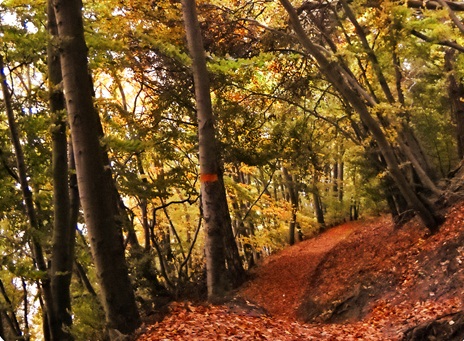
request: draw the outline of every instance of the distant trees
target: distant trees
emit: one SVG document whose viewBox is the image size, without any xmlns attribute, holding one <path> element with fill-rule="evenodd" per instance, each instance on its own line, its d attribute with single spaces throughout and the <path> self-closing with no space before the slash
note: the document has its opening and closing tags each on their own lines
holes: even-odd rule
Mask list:
<svg viewBox="0 0 464 341">
<path fill-rule="evenodd" d="M 380 103 L 378 97 L 373 93 L 369 93 L 369 88 L 364 88 L 359 80 L 355 78 L 353 71 L 349 70 L 349 65 L 342 60 L 338 61 L 330 56 L 336 51 L 330 52 L 311 40 L 310 36 L 306 33 L 300 21 L 297 11 L 288 0 L 280 0 L 289 15 L 291 25 L 304 49 L 316 60 L 322 73 L 340 94 L 344 100 L 359 114 L 361 121 L 368 133 L 372 135 L 378 147 L 388 172 L 409 206 L 420 216 L 426 226 L 433 232 L 437 230 L 440 222 L 435 210 L 425 197 L 420 197 L 410 183 L 400 168 L 400 160 L 386 134 L 383 129 L 388 129 L 390 119 L 380 110 L 377 115 L 378 119 L 371 114 L 371 108 L 378 107 Z M 367 41 L 367 37 L 348 4 L 342 0 L 341 4 L 348 18 L 354 26 L 357 36 L 365 52 L 385 98 L 390 105 L 394 105 L 395 100 L 379 64 L 377 57 Z M 400 123 L 397 141 L 398 145 L 396 149 L 411 162 L 416 173 L 421 180 L 423 186 L 433 190 L 434 186 L 424 171 L 423 167 L 410 150 L 411 146 L 404 139 L 403 135 L 411 134 L 413 132 Z M 325 39 L 329 48 L 335 46 L 330 37 L 326 35 Z M 419 144 L 413 147 L 420 148 Z"/>
</svg>

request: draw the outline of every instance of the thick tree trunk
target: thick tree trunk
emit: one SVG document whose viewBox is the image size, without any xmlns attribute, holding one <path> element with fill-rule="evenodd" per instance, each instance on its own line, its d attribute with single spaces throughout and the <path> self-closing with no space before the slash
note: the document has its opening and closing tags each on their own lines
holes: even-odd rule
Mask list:
<svg viewBox="0 0 464 341">
<path fill-rule="evenodd" d="M 298 15 L 295 9 L 288 0 L 280 0 L 290 17 L 291 24 L 300 42 L 309 54 L 318 62 L 321 72 L 332 84 L 342 96 L 356 111 L 359 115 L 362 121 L 374 138 L 385 160 L 389 172 L 410 207 L 415 210 L 425 225 L 433 232 L 437 230 L 441 220 L 435 216 L 435 212 L 431 212 L 431 205 L 424 203 L 407 181 L 400 168 L 393 149 L 382 130 L 380 125 L 371 114 L 366 101 L 371 105 L 376 104 L 368 102 L 370 97 L 357 81 L 347 72 L 335 62 L 330 60 L 330 56 L 325 55 L 320 48 L 311 41 L 306 34 L 299 20 Z"/>
<path fill-rule="evenodd" d="M 99 138 L 101 126 L 98 115 L 93 105 L 92 96 L 93 91 L 89 76 L 87 61 L 87 48 L 85 43 L 81 9 L 81 2 L 77 0 L 55 0 L 54 5 L 60 40 L 60 52 L 64 87 L 74 153 L 80 198 L 84 212 L 84 216 L 89 234 L 90 243 L 101 291 L 102 303 L 105 311 L 107 324 L 109 329 L 115 329 L 124 334 L 133 332 L 140 324 L 140 317 L 136 306 L 134 294 L 129 278 L 127 266 L 125 261 L 122 234 L 115 221 L 118 211 L 116 202 L 113 198 L 113 186 L 110 182 L 111 178 L 107 173 L 110 166 L 105 164 Z"/>
<path fill-rule="evenodd" d="M 47 1 L 48 27 L 50 39 L 47 52 L 48 58 L 48 68 L 50 99 L 50 108 L 54 123 L 52 130 L 52 154 L 54 226 L 52 240 L 52 259 L 50 272 L 54 311 L 56 318 L 55 324 L 49 324 L 52 331 L 51 335 L 56 336 L 58 340 L 73 340 L 69 328 L 72 324 L 70 287 L 72 272 L 75 234 L 70 219 L 70 203 L 68 187 L 68 144 L 66 132 L 65 105 L 63 93 L 59 85 L 62 81 L 61 66 L 58 54 L 51 41 L 58 35 L 54 11 L 51 0 Z"/>
<path fill-rule="evenodd" d="M 202 207 L 205 224 L 206 240 L 205 252 L 206 257 L 208 297 L 212 299 L 222 295 L 226 289 L 225 276 L 225 257 L 232 252 L 232 256 L 227 256 L 228 260 L 229 270 L 231 265 L 238 266 L 238 262 L 234 259 L 235 255 L 234 250 L 224 250 L 225 242 L 227 248 L 232 247 L 231 234 L 233 239 L 230 216 L 227 205 L 225 190 L 219 165 L 219 153 L 216 140 L 214 122 L 210 92 L 209 77 L 207 69 L 200 28 L 197 17 L 195 0 L 182 0 L 182 6 L 188 44 L 192 62 L 197 110 L 199 137 L 200 176 L 201 184 Z M 234 272 L 244 272 L 240 262 L 239 269 L 233 269 Z M 236 249 L 235 240 L 233 243 Z"/>
</svg>

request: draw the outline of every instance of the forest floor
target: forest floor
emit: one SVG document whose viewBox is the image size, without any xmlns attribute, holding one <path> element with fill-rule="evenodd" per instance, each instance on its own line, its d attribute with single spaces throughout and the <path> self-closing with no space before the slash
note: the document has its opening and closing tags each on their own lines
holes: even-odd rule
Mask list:
<svg viewBox="0 0 464 341">
<path fill-rule="evenodd" d="M 461 323 L 459 315 L 464 307 L 464 202 L 448 209 L 445 222 L 438 233 L 429 236 L 426 229 L 415 219 L 400 228 L 395 228 L 390 218 L 385 216 L 356 222 L 350 222 L 330 229 L 316 237 L 299 243 L 269 257 L 252 272 L 251 280 L 238 290 L 230 300 L 220 306 L 187 302 L 175 302 L 170 305 L 169 312 L 162 321 L 144 327 L 137 341 L 166 340 L 361 340 L 400 340 L 411 334 L 413 328 L 419 325 L 437 328 L 437 321 L 449 329 Z M 444 333 L 442 329 L 433 340 L 458 340 L 457 335 L 451 336 L 455 330 Z M 420 336 L 415 328 L 417 340 L 428 340 L 427 336 Z M 435 325 L 428 325 L 429 321 L 436 321 Z M 459 333 L 459 340 L 464 340 Z"/>
</svg>

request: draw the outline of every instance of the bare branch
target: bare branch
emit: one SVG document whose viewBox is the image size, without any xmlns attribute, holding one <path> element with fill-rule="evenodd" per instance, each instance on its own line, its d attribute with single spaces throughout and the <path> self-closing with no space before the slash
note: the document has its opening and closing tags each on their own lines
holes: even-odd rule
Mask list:
<svg viewBox="0 0 464 341">
<path fill-rule="evenodd" d="M 422 33 L 412 29 L 411 34 L 427 42 L 432 43 L 439 44 L 437 45 L 447 46 L 457 50 L 461 52 L 464 52 L 464 46 L 460 45 L 455 42 L 451 41 L 437 41 L 430 37 L 429 37 Z"/>
<path fill-rule="evenodd" d="M 453 21 L 460 31 L 460 32 L 464 34 L 464 26 L 460 20 L 453 11 L 445 0 L 437 0 L 443 8 L 446 8 L 448 12 L 450 17 Z"/>
<path fill-rule="evenodd" d="M 443 8 L 439 1 L 432 0 L 428 1 L 416 0 L 408 0 L 407 2 L 407 6 L 411 8 L 418 8 L 435 9 L 439 9 Z M 443 1 L 454 11 L 464 11 L 464 2 Z"/>
</svg>

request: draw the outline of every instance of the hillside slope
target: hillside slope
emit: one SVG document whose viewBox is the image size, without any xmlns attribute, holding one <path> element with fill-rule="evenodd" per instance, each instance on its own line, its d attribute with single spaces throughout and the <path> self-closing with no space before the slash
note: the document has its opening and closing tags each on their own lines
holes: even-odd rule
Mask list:
<svg viewBox="0 0 464 341">
<path fill-rule="evenodd" d="M 149 327 L 146 333 L 139 340 L 253 340 L 356 340 L 399 340 L 404 339 L 425 340 L 435 332 L 436 340 L 462 340 L 464 316 L 460 313 L 464 306 L 464 273 L 462 263 L 464 259 L 464 204 L 459 204 L 449 210 L 446 221 L 436 235 L 427 236 L 427 231 L 415 220 L 396 230 L 389 218 L 383 217 L 373 220 L 345 224 L 329 230 L 317 237 L 298 244 L 270 257 L 254 271 L 252 279 L 238 291 L 234 299 L 221 306 L 173 304 L 171 314 L 161 322 Z"/>
<path fill-rule="evenodd" d="M 363 225 L 360 221 L 348 223 L 332 228 L 316 237 L 299 243 L 280 252 L 266 259 L 262 265 L 251 272 L 252 279 L 241 288 L 239 295 L 247 300 L 265 308 L 268 313 L 275 316 L 282 316 L 297 319 L 297 312 L 309 283 L 313 280 L 314 274 L 318 271 L 318 267 L 338 244 L 347 239 L 354 232 Z"/>
</svg>

